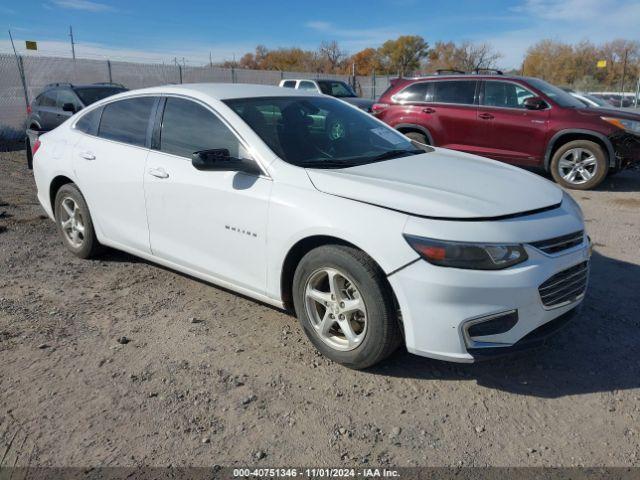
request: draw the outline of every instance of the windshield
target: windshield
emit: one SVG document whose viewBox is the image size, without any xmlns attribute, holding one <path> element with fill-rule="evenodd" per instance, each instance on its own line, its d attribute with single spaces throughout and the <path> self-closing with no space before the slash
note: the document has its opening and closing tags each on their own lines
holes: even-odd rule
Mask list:
<svg viewBox="0 0 640 480">
<path fill-rule="evenodd" d="M 237 113 L 275 153 L 288 163 L 302 167 L 319 168 L 345 168 L 424 152 L 425 150 L 416 148 L 407 137 L 382 124 L 367 114 L 340 101 L 325 97 L 290 97 L 267 97 L 225 100 L 225 103 Z"/>
<path fill-rule="evenodd" d="M 316 82 L 317 83 L 322 93 L 328 95 L 339 98 L 350 97 L 355 97 L 357 96 L 350 86 L 344 82 L 340 81 L 333 81 L 321 80 Z"/>
<path fill-rule="evenodd" d="M 87 106 L 109 96 L 128 91 L 124 88 L 120 87 L 87 87 L 85 88 L 75 88 L 75 92 L 80 98 L 86 107 Z"/>
<path fill-rule="evenodd" d="M 583 108 L 586 106 L 582 102 L 563 90 L 547 82 L 537 78 L 530 78 L 527 80 L 530 85 L 539 90 L 545 95 L 562 107 Z"/>
</svg>

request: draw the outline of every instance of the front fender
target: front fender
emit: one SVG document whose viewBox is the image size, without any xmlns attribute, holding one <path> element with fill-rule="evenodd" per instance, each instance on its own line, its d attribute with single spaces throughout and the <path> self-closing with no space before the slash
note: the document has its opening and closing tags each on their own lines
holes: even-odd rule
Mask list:
<svg viewBox="0 0 640 480">
<path fill-rule="evenodd" d="M 270 203 L 268 233 L 269 243 L 267 247 L 268 256 L 267 281 L 267 294 L 274 299 L 281 299 L 281 278 L 283 266 L 288 253 L 297 243 L 306 238 L 317 236 L 329 236 L 354 245 L 365 252 L 388 274 L 416 259 L 417 255 L 404 239 L 402 233 L 409 216 L 402 213 L 363 203 L 323 193 L 313 189 L 296 187 L 291 185 L 275 184 Z"/>
</svg>

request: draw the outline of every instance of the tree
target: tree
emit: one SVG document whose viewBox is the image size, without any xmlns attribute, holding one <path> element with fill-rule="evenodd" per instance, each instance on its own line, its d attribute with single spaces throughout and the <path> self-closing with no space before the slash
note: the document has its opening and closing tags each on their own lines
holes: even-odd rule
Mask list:
<svg viewBox="0 0 640 480">
<path fill-rule="evenodd" d="M 326 68 L 323 70 L 335 73 L 343 60 L 346 58 L 346 54 L 339 46 L 335 40 L 330 42 L 322 42 L 318 50 L 319 57 L 326 63 Z"/>
<path fill-rule="evenodd" d="M 401 36 L 394 40 L 389 40 L 384 43 L 379 50 L 384 62 L 389 70 L 397 72 L 401 76 L 418 69 L 420 65 L 421 60 L 427 56 L 428 52 L 428 43 L 420 36 L 408 35 L 406 36 Z"/>
<path fill-rule="evenodd" d="M 356 75 L 371 75 L 374 70 L 378 74 L 387 73 L 382 63 L 381 56 L 377 49 L 371 48 L 367 48 L 360 51 L 349 57 L 346 62 L 349 66 L 353 64 L 355 65 Z"/>
<path fill-rule="evenodd" d="M 427 69 L 434 71 L 440 69 L 455 69 L 465 71 L 473 71 L 477 69 L 489 69 L 497 67 L 497 62 L 502 56 L 499 52 L 495 51 L 491 45 L 486 43 L 475 44 L 468 41 L 465 41 L 458 45 L 452 42 L 437 42 L 434 47 L 429 53 L 428 58 Z"/>
</svg>

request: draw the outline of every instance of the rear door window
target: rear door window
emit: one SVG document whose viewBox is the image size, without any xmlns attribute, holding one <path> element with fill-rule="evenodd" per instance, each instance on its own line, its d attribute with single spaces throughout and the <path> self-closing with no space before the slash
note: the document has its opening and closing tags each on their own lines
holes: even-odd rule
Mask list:
<svg viewBox="0 0 640 480">
<path fill-rule="evenodd" d="M 98 132 L 98 136 L 106 139 L 118 141 L 138 146 L 145 146 L 151 112 L 155 101 L 155 97 L 138 97 L 129 99 L 117 101 L 106 105 L 102 115 Z"/>
<path fill-rule="evenodd" d="M 434 82 L 434 96 L 433 101 L 439 103 L 471 105 L 475 105 L 475 95 L 477 80 L 452 80 L 450 81 L 440 81 Z"/>
<path fill-rule="evenodd" d="M 97 132 L 101 114 L 102 112 L 102 108 L 97 108 L 83 115 L 76 123 L 75 128 L 80 131 L 94 136 Z"/>
<path fill-rule="evenodd" d="M 433 82 L 419 82 L 421 83 L 416 83 L 407 87 L 394 96 L 394 100 L 402 103 L 421 102 L 428 102 L 433 100 Z"/>
<path fill-rule="evenodd" d="M 288 88 L 295 88 L 296 84 L 296 81 L 294 80 L 288 80 L 283 83 L 283 87 Z"/>
<path fill-rule="evenodd" d="M 160 151 L 189 158 L 194 152 L 212 149 L 227 149 L 232 157 L 238 157 L 240 153 L 240 144 L 238 139 L 232 131 L 214 114 L 204 107 L 192 101 L 173 97 L 168 97 L 163 116 L 160 141 Z"/>
</svg>

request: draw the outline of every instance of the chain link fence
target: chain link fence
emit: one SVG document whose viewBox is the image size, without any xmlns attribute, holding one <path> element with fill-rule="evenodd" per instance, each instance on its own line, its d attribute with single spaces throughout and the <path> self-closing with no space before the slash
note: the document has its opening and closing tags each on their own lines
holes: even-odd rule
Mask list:
<svg viewBox="0 0 640 480">
<path fill-rule="evenodd" d="M 224 68 L 212 66 L 195 67 L 176 64 L 156 64 L 109 61 L 52 57 L 22 56 L 17 58 L 10 54 L 0 54 L 0 150 L 24 139 L 26 124 L 26 107 L 49 83 L 66 82 L 77 84 L 86 84 L 104 82 L 120 83 L 130 89 L 134 89 L 167 84 L 205 82 L 216 82 L 276 85 L 284 78 L 303 78 L 312 79 L 319 78 L 338 79 L 354 84 L 358 94 L 364 98 L 377 99 L 389 85 L 389 76 L 358 76 L 354 78 L 344 75 L 301 72 L 289 72 Z"/>
</svg>

